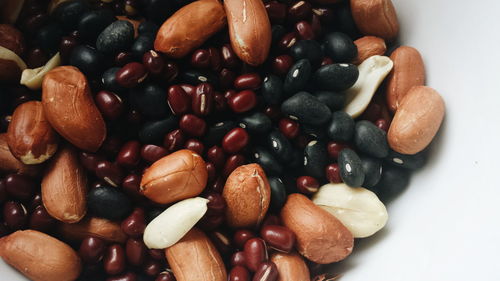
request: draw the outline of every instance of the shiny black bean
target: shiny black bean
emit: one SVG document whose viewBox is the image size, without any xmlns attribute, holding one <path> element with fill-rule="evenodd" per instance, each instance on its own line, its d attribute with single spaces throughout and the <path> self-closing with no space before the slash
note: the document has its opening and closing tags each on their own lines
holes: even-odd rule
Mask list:
<svg viewBox="0 0 500 281">
<path fill-rule="evenodd" d="M 132 24 L 128 21 L 124 20 L 119 20 L 114 22 L 105 28 L 99 35 L 96 42 L 97 51 L 98 50 L 104 53 L 110 54 L 115 53 L 119 51 L 128 49 L 132 43 L 134 38 L 134 28 Z"/>
<path fill-rule="evenodd" d="M 55 23 L 51 23 L 43 27 L 37 32 L 36 39 L 36 43 L 45 53 L 50 54 L 57 52 L 61 40 L 64 34 L 64 32 L 60 25 Z"/>
<path fill-rule="evenodd" d="M 89 11 L 89 7 L 85 1 L 77 0 L 75 1 L 70 1 L 64 2 L 58 5 L 57 6 L 52 13 L 52 17 L 57 20 L 64 29 L 69 30 L 73 30 L 77 28 L 79 21 L 86 12 Z"/>
<path fill-rule="evenodd" d="M 389 152 L 389 148 L 387 140 L 385 131 L 379 128 L 369 121 L 365 120 L 357 122 L 355 126 L 354 137 L 354 141 L 358 149 L 362 152 L 374 157 L 378 158 L 382 158 L 387 157 Z"/>
<path fill-rule="evenodd" d="M 359 32 L 357 29 L 356 25 L 352 16 L 351 10 L 347 1 L 333 9 L 333 25 L 340 31 L 347 34 L 352 38 L 357 39 L 359 36 Z"/>
<path fill-rule="evenodd" d="M 344 106 L 346 99 L 345 95 L 346 94 L 327 91 L 316 91 L 313 95 L 319 100 L 323 103 L 329 107 L 332 112 L 335 111 L 341 110 Z"/>
<path fill-rule="evenodd" d="M 337 111 L 332 114 L 332 118 L 327 130 L 328 135 L 332 140 L 337 141 L 341 141 L 346 142 L 351 140 L 353 136 L 355 129 L 355 123 L 352 117 L 348 114 L 343 111 Z"/>
<path fill-rule="evenodd" d="M 281 175 L 283 172 L 283 168 L 280 162 L 275 158 L 271 152 L 266 149 L 261 147 L 258 147 L 253 150 L 252 157 L 253 162 L 257 163 L 258 164 L 263 168 L 267 175 Z"/>
<path fill-rule="evenodd" d="M 148 51 L 153 49 L 154 42 L 156 33 L 146 33 L 138 36 L 135 40 L 130 49 L 134 55 L 135 57 L 140 58 Z"/>
<path fill-rule="evenodd" d="M 277 76 L 273 74 L 270 74 L 266 77 L 265 77 L 262 84 L 261 93 L 266 103 L 273 105 L 278 104 L 282 101 L 283 97 L 283 82 L 280 77 Z"/>
<path fill-rule="evenodd" d="M 426 150 L 413 155 L 409 155 L 401 154 L 392 150 L 389 150 L 388 156 L 384 159 L 386 163 L 388 163 L 394 166 L 412 170 L 415 170 L 423 167 L 426 161 Z"/>
<path fill-rule="evenodd" d="M 163 139 L 166 134 L 171 131 L 175 129 L 178 123 L 177 119 L 173 115 L 165 119 L 156 121 L 152 121 L 145 123 L 139 132 L 139 138 L 142 143 L 160 143 Z"/>
<path fill-rule="evenodd" d="M 314 40 L 302 40 L 293 45 L 289 52 L 293 58 L 297 61 L 302 59 L 306 59 L 310 61 L 311 65 L 315 66 L 319 66 L 323 57 L 323 51 L 320 44 Z"/>
<path fill-rule="evenodd" d="M 329 120 L 331 116 L 331 112 L 329 108 L 312 95 L 306 92 L 299 92 L 286 100 L 282 103 L 281 107 L 281 111 L 292 119 L 296 120 L 300 123 L 314 125 L 320 125 L 325 123 Z"/>
<path fill-rule="evenodd" d="M 105 89 L 109 91 L 114 92 L 116 93 L 121 91 L 124 90 L 116 81 L 116 74 L 120 69 L 120 67 L 112 67 L 105 71 L 102 76 L 102 83 Z"/>
<path fill-rule="evenodd" d="M 308 81 L 311 75 L 311 64 L 308 59 L 303 59 L 296 62 L 290 69 L 285 78 L 283 86 L 283 90 L 287 95 L 291 95 L 296 93 L 302 90 L 306 87 Z"/>
<path fill-rule="evenodd" d="M 242 118 L 239 122 L 239 126 L 243 128 L 251 134 L 263 134 L 269 132 L 272 128 L 272 122 L 270 118 L 265 114 L 261 112 L 256 112 L 254 113 L 246 116 Z"/>
<path fill-rule="evenodd" d="M 80 19 L 78 25 L 78 30 L 81 37 L 86 41 L 94 45 L 98 35 L 108 26 L 116 20 L 116 19 L 112 11 L 107 9 L 101 9 L 103 10 L 90 11 L 85 13 Z"/>
<path fill-rule="evenodd" d="M 281 25 L 273 25 L 272 28 L 272 41 L 271 48 L 274 48 L 272 47 L 277 46 L 277 44 L 279 41 L 287 32 L 285 27 Z"/>
<path fill-rule="evenodd" d="M 362 186 L 366 188 L 371 188 L 375 186 L 380 180 L 382 173 L 382 164 L 381 160 L 369 156 L 363 155 L 360 158 L 362 162 L 362 166 L 365 177 L 364 181 Z"/>
<path fill-rule="evenodd" d="M 117 220 L 125 218 L 132 211 L 132 207 L 130 199 L 122 192 L 118 188 L 112 187 L 104 186 L 102 187 L 98 187 L 90 190 L 88 196 L 88 208 L 91 213 L 96 216 L 101 217 L 112 220 Z"/>
<path fill-rule="evenodd" d="M 100 52 L 93 48 L 85 45 L 81 45 L 74 48 L 70 56 L 69 64 L 74 66 L 78 68 L 85 74 L 89 76 L 95 76 L 100 75 L 103 69 L 104 65 L 103 66 L 104 56 Z"/>
<path fill-rule="evenodd" d="M 229 121 L 225 121 L 217 123 L 209 128 L 203 140 L 207 147 L 210 147 L 214 145 L 220 144 L 220 143 L 225 135 L 231 130 L 237 126 L 236 122 L 231 121 L 227 120 Z"/>
<path fill-rule="evenodd" d="M 154 208 L 147 212 L 146 217 L 146 223 L 148 223 L 150 222 L 162 213 L 162 212 L 166 210 L 163 208 Z"/>
<path fill-rule="evenodd" d="M 340 151 L 338 159 L 338 162 L 340 170 L 340 175 L 344 183 L 352 187 L 359 187 L 363 184 L 365 176 L 363 171 L 362 162 L 357 153 L 350 149 L 347 148 Z"/>
<path fill-rule="evenodd" d="M 287 138 L 278 130 L 273 130 L 267 135 L 266 142 L 267 147 L 271 152 L 280 162 L 285 163 L 289 162 L 292 157 L 292 153 L 293 149 L 291 144 Z"/>
<path fill-rule="evenodd" d="M 282 206 L 285 204 L 287 196 L 285 185 L 282 180 L 281 178 L 271 176 L 268 179 L 271 191 L 271 201 L 270 205 L 272 209 L 277 211 L 281 210 Z"/>
<path fill-rule="evenodd" d="M 149 83 L 141 87 L 137 87 L 130 90 L 129 98 L 132 105 L 137 108 L 139 112 L 140 112 L 146 116 L 153 117 L 161 117 L 166 116 L 169 111 L 168 107 L 166 103 L 166 91 L 162 88 L 156 84 Z"/>
<path fill-rule="evenodd" d="M 327 138 L 327 134 L 324 128 L 305 124 L 304 123 L 301 127 L 301 131 L 303 134 L 311 136 L 312 138 L 317 140 L 319 139 L 324 140 Z"/>
<path fill-rule="evenodd" d="M 324 48 L 325 52 L 333 61 L 338 63 L 349 62 L 356 58 L 358 50 L 352 39 L 347 35 L 343 33 L 339 32 L 333 32 L 326 35 L 324 41 Z"/>
<path fill-rule="evenodd" d="M 159 28 L 159 27 L 156 23 L 149 21 L 144 21 L 140 23 L 138 27 L 138 33 L 141 34 L 151 33 L 156 34 Z"/>
<path fill-rule="evenodd" d="M 291 156 L 291 160 L 287 163 L 287 168 L 294 170 L 297 170 L 302 168 L 303 167 L 304 157 L 303 152 L 302 150 L 294 149 Z"/>
<path fill-rule="evenodd" d="M 211 73 L 195 70 L 188 70 L 181 73 L 181 80 L 186 83 L 188 84 L 195 85 L 195 86 L 201 83 L 208 83 L 213 85 L 217 85 L 218 83 L 217 77 Z"/>
<path fill-rule="evenodd" d="M 307 144 L 304 150 L 304 170 L 306 174 L 316 178 L 325 178 L 325 168 L 328 163 L 328 154 L 326 148 L 326 143 L 318 140 L 313 140 Z"/>
<path fill-rule="evenodd" d="M 410 174 L 409 170 L 396 167 L 389 165 L 383 165 L 382 174 L 381 178 L 377 185 L 372 188 L 378 192 L 382 200 L 387 200 L 399 194 L 408 186 L 410 178 Z"/>
<path fill-rule="evenodd" d="M 320 67 L 313 75 L 313 83 L 318 89 L 337 92 L 343 91 L 349 88 L 354 85 L 358 78 L 359 72 L 357 66 L 350 64 L 337 63 L 335 64 L 331 64 Z"/>
</svg>

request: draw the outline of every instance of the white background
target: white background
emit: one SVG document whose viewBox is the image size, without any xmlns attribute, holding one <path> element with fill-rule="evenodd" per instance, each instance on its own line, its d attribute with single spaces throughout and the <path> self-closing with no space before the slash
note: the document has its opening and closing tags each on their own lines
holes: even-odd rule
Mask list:
<svg viewBox="0 0 500 281">
<path fill-rule="evenodd" d="M 500 280 L 500 185 L 497 181 L 500 173 L 500 124 L 500 67 L 500 4 L 494 0 L 472 0 L 467 1 L 445 0 L 393 0 L 397 8 L 401 24 L 401 41 L 419 49 L 425 61 L 429 86 L 436 88 L 445 98 L 447 109 L 445 122 L 438 138 L 433 145 L 433 151 L 430 163 L 413 177 L 410 188 L 388 206 L 390 218 L 387 228 L 370 239 L 365 239 L 356 245 L 355 252 L 351 257 L 337 266 L 334 270 L 344 273 L 343 281 L 423 281 Z M 0 262 L 0 280 L 22 280 L 11 270 Z"/>
</svg>

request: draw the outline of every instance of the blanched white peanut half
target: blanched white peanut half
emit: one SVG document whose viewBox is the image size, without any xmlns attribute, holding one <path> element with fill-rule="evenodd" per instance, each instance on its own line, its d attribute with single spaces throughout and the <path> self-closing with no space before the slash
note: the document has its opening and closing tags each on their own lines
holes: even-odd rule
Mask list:
<svg viewBox="0 0 500 281">
<path fill-rule="evenodd" d="M 351 88 L 346 91 L 346 104 L 343 110 L 355 119 L 365 111 L 373 96 L 382 82 L 392 69 L 393 67 L 393 62 L 389 57 L 376 55 L 368 58 L 360 64 L 358 68 L 359 72 L 359 77 L 356 83 Z"/>
<path fill-rule="evenodd" d="M 351 232 L 355 238 L 364 238 L 372 235 L 384 227 L 388 219 L 387 211 L 384 205 L 373 192 L 361 187 L 357 188 L 353 188 L 342 183 L 340 184 L 329 184 L 322 186 L 314 196 L 312 201 L 317 205 L 333 215 L 343 223 Z"/>
<path fill-rule="evenodd" d="M 143 238 L 147 247 L 151 249 L 162 249 L 167 248 L 173 245 L 181 239 L 203 216 L 206 213 L 208 200 L 200 197 L 196 197 L 183 200 L 171 206 L 150 222 L 146 227 Z"/>
<path fill-rule="evenodd" d="M 45 74 L 54 68 L 61 65 L 61 62 L 59 53 L 57 53 L 43 66 L 38 68 L 32 69 L 27 69 L 23 70 L 21 77 L 20 84 L 24 85 L 33 90 L 41 89 L 42 85 L 43 77 L 44 79 Z"/>
</svg>

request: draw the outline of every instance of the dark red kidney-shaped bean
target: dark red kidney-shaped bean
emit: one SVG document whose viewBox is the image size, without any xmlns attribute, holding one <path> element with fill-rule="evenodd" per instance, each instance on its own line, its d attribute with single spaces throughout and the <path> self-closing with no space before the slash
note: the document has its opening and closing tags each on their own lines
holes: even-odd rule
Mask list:
<svg viewBox="0 0 500 281">
<path fill-rule="evenodd" d="M 28 207 L 28 212 L 31 212 L 35 210 L 36 208 L 37 207 L 43 204 L 41 194 L 37 193 L 33 198 L 30 203 Z"/>
<path fill-rule="evenodd" d="M 298 34 L 295 32 L 291 32 L 286 34 L 285 34 L 278 43 L 278 47 L 281 51 L 286 52 L 298 41 Z"/>
<path fill-rule="evenodd" d="M 242 229 L 240 229 L 235 232 L 233 236 L 233 242 L 235 246 L 239 249 L 243 249 L 244 246 L 247 241 L 251 239 L 256 237 L 254 233 L 248 230 Z"/>
<path fill-rule="evenodd" d="M 101 146 L 100 150 L 99 151 L 104 153 L 105 154 L 109 157 L 113 158 L 117 155 L 120 150 L 123 143 L 121 142 L 123 142 L 122 138 L 115 135 L 108 135 Z"/>
<path fill-rule="evenodd" d="M 141 265 L 144 261 L 146 257 L 147 253 L 147 249 L 142 239 L 137 239 L 129 238 L 126 242 L 126 247 L 125 245 L 127 259 L 128 263 L 134 266 L 137 266 Z"/>
<path fill-rule="evenodd" d="M 122 114 L 125 108 L 123 101 L 119 96 L 111 92 L 103 90 L 97 93 L 94 99 L 98 108 L 104 117 L 109 120 L 115 120 L 119 118 Z"/>
<path fill-rule="evenodd" d="M 219 93 L 220 92 L 215 92 L 214 97 L 214 107 L 217 112 L 221 112 L 226 110 L 228 107 L 227 101 L 223 94 Z"/>
<path fill-rule="evenodd" d="M 231 89 L 232 90 L 228 90 L 224 92 L 224 97 L 228 100 L 235 96 L 237 93 L 236 91 Z"/>
<path fill-rule="evenodd" d="M 176 280 L 173 274 L 174 273 L 172 273 L 168 271 L 163 271 L 165 272 L 161 272 L 156 278 L 155 281 L 174 281 Z"/>
<path fill-rule="evenodd" d="M 224 212 L 226 207 L 226 203 L 223 197 L 218 193 L 214 192 L 210 192 L 204 197 L 210 201 L 207 204 L 208 209 L 206 214 L 209 216 L 214 215 L 220 215 Z"/>
<path fill-rule="evenodd" d="M 303 20 L 306 20 L 310 18 L 312 14 L 312 7 L 310 3 L 302 0 L 294 3 L 288 8 L 288 21 L 292 23 Z"/>
<path fill-rule="evenodd" d="M 286 138 L 291 139 L 297 137 L 300 131 L 299 123 L 295 121 L 288 118 L 284 118 L 279 121 L 279 127 L 280 131 Z"/>
<path fill-rule="evenodd" d="M 220 84 L 222 89 L 229 89 L 233 87 L 235 79 L 236 79 L 236 74 L 232 71 L 226 68 L 223 68 L 219 73 L 219 78 Z"/>
<path fill-rule="evenodd" d="M 196 86 L 195 86 L 188 84 L 180 84 L 179 86 L 184 90 L 189 97 L 193 96 L 196 90 Z"/>
<path fill-rule="evenodd" d="M 150 74 L 156 75 L 160 74 L 163 70 L 165 63 L 163 59 L 157 52 L 153 50 L 150 50 L 143 54 L 142 62 L 145 67 Z"/>
<path fill-rule="evenodd" d="M 222 65 L 221 53 L 220 52 L 217 48 L 213 47 L 208 48 L 208 49 L 210 60 L 210 68 L 215 71 L 219 71 L 221 69 Z"/>
<path fill-rule="evenodd" d="M 340 174 L 340 169 L 338 163 L 334 163 L 325 167 L 325 173 L 327 180 L 331 183 L 341 183 L 342 181 Z"/>
<path fill-rule="evenodd" d="M 300 21 L 295 24 L 295 29 L 297 33 L 299 38 L 305 40 L 310 40 L 314 39 L 315 35 L 311 25 L 306 21 Z"/>
<path fill-rule="evenodd" d="M 178 65 L 174 62 L 168 61 L 167 60 L 164 66 L 163 74 L 162 75 L 165 81 L 165 82 L 170 83 L 178 77 L 179 73 L 179 69 Z"/>
<path fill-rule="evenodd" d="M 262 223 L 261 228 L 264 228 L 265 226 L 272 225 L 281 225 L 281 221 L 279 217 L 277 215 L 269 214 L 268 214 Z"/>
<path fill-rule="evenodd" d="M 224 67 L 232 69 L 237 68 L 240 64 L 241 62 L 229 44 L 226 44 L 222 46 L 221 51 L 222 59 L 222 63 Z"/>
<path fill-rule="evenodd" d="M 190 97 L 182 87 L 177 85 L 172 85 L 174 86 L 169 87 L 167 94 L 167 101 L 170 108 L 172 112 L 176 115 L 178 115 L 186 113 L 190 110 L 191 106 L 191 99 Z"/>
<path fill-rule="evenodd" d="M 121 86 L 125 88 L 133 88 L 146 79 L 147 75 L 147 71 L 143 64 L 135 62 L 131 62 L 122 67 L 116 74 L 116 82 Z"/>
<path fill-rule="evenodd" d="M 135 208 L 131 214 L 125 219 L 123 220 L 121 224 L 121 228 L 125 234 L 129 235 L 128 236 L 136 238 L 141 236 L 144 232 L 146 225 L 145 213 L 143 209 L 141 208 Z"/>
<path fill-rule="evenodd" d="M 272 69 L 275 74 L 280 75 L 286 75 L 291 67 L 293 66 L 294 62 L 293 58 L 289 55 L 280 55 L 272 60 Z"/>
<path fill-rule="evenodd" d="M 223 175 L 224 177 L 228 177 L 236 168 L 242 165 L 246 162 L 246 158 L 242 155 L 241 154 L 237 154 L 229 157 L 228 158 L 226 161 L 223 171 Z"/>
<path fill-rule="evenodd" d="M 183 147 L 185 141 L 185 137 L 183 133 L 180 129 L 176 129 L 176 130 L 170 132 L 165 136 L 163 144 L 164 146 L 169 152 L 173 152 Z"/>
<path fill-rule="evenodd" d="M 228 281 L 250 281 L 250 274 L 246 268 L 240 265 L 237 265 L 233 267 L 229 273 L 228 277 Z"/>
<path fill-rule="evenodd" d="M 115 275 L 123 272 L 126 268 L 126 259 L 125 252 L 123 248 L 120 244 L 114 244 L 109 246 L 106 252 L 104 259 L 104 268 L 107 274 L 111 275 Z"/>
<path fill-rule="evenodd" d="M 218 193 L 222 193 L 225 183 L 225 181 L 223 177 L 219 176 L 219 178 L 218 176 L 214 182 L 210 184 L 209 189 L 210 190 Z"/>
<path fill-rule="evenodd" d="M 106 281 L 135 281 L 139 280 L 135 272 L 128 272 L 126 273 L 120 275 L 114 276 L 112 276 L 107 278 Z"/>
<path fill-rule="evenodd" d="M 331 141 L 327 144 L 327 148 L 328 154 L 330 158 L 336 161 L 338 158 L 339 153 L 342 149 L 346 148 L 350 148 L 350 145 L 343 143 Z"/>
<path fill-rule="evenodd" d="M 285 227 L 277 225 L 267 225 L 261 229 L 260 234 L 266 243 L 271 247 L 277 250 L 285 252 L 290 252 L 293 248 L 296 240 L 295 235 L 292 231 Z"/>
<path fill-rule="evenodd" d="M 222 146 L 225 152 L 229 154 L 234 154 L 239 152 L 244 148 L 246 147 L 249 141 L 249 136 L 246 130 L 241 128 L 234 128 L 225 135 L 222 141 Z"/>
<path fill-rule="evenodd" d="M 244 90 L 231 97 L 228 101 L 228 105 L 233 111 L 237 113 L 241 113 L 246 112 L 254 108 L 257 103 L 257 98 L 255 92 L 251 90 Z"/>
<path fill-rule="evenodd" d="M 385 119 L 382 118 L 375 121 L 375 126 L 376 126 L 382 130 L 386 132 L 387 132 L 389 128 L 390 122 Z"/>
<path fill-rule="evenodd" d="M 192 97 L 192 103 L 191 105 L 193 113 L 199 116 L 205 116 L 211 113 L 213 108 L 214 89 L 212 85 L 208 83 L 201 83 L 196 87 L 196 91 Z"/>
<path fill-rule="evenodd" d="M 259 265 L 252 279 L 252 281 L 276 281 L 278 278 L 279 273 L 277 268 L 275 264 L 271 261 L 269 261 L 263 263 Z"/>
<path fill-rule="evenodd" d="M 198 226 L 205 231 L 210 231 L 214 230 L 220 226 L 221 226 L 225 219 L 224 215 L 221 214 L 219 215 L 205 216 L 199 221 Z"/>
<path fill-rule="evenodd" d="M 23 228 L 27 225 L 28 216 L 26 208 L 20 203 L 12 201 L 9 201 L 4 204 L 3 209 L 3 218 L 6 225 L 10 230 L 18 230 Z"/>
<path fill-rule="evenodd" d="M 37 187 L 36 183 L 30 178 L 26 176 L 17 174 L 11 174 L 6 176 L 4 180 L 5 184 L 5 189 L 9 195 L 17 199 L 26 201 L 31 199 L 34 195 L 35 191 Z"/>
<path fill-rule="evenodd" d="M 127 64 L 133 61 L 134 57 L 134 55 L 130 52 L 120 52 L 115 56 L 114 61 L 115 65 L 122 67 Z"/>
<path fill-rule="evenodd" d="M 197 50 L 196 50 L 192 53 L 190 62 L 193 67 L 201 69 L 210 67 L 210 62 L 211 64 L 210 58 L 210 54 L 208 50 L 203 49 L 199 49 Z"/>
<path fill-rule="evenodd" d="M 184 147 L 186 149 L 188 149 L 200 155 L 203 155 L 204 151 L 204 145 L 200 140 L 194 139 L 190 139 L 186 141 Z"/>
<path fill-rule="evenodd" d="M 274 23 L 279 24 L 284 23 L 285 19 L 287 15 L 287 8 L 286 4 L 278 2 L 279 1 L 271 1 L 267 3 L 266 2 L 265 6 L 268 16 L 271 22 Z"/>
<path fill-rule="evenodd" d="M 314 177 L 306 176 L 302 176 L 296 179 L 296 186 L 299 192 L 309 195 L 314 193 L 318 191 L 319 187 L 319 183 Z"/>
<path fill-rule="evenodd" d="M 123 171 L 116 163 L 112 163 L 108 161 L 102 161 L 97 164 L 96 171 L 96 176 L 103 180 L 109 184 L 115 187 L 117 187 L 122 183 L 124 176 L 125 176 Z"/>
<path fill-rule="evenodd" d="M 126 176 L 122 182 L 122 187 L 126 193 L 132 196 L 137 198 L 142 196 L 142 195 L 139 190 L 140 182 L 142 177 L 136 174 L 130 174 Z"/>
<path fill-rule="evenodd" d="M 140 152 L 141 144 L 137 141 L 133 140 L 125 143 L 121 148 L 116 158 L 116 163 L 123 167 L 130 169 L 135 167 L 139 164 L 140 160 Z"/>
<path fill-rule="evenodd" d="M 226 160 L 226 156 L 223 149 L 219 146 L 211 146 L 213 147 L 209 148 L 206 154 L 206 157 L 208 161 L 214 164 L 217 169 L 222 169 Z"/>
<path fill-rule="evenodd" d="M 322 66 L 327 65 L 333 64 L 334 63 L 332 59 L 328 57 L 323 57 L 323 58 L 320 65 Z"/>
<path fill-rule="evenodd" d="M 258 73 L 246 73 L 248 74 L 243 74 L 237 77 L 234 82 L 234 87 L 239 90 L 244 90 L 246 89 L 255 90 L 261 87 L 262 81 L 262 79 Z"/>
<path fill-rule="evenodd" d="M 32 213 L 29 220 L 29 228 L 32 229 L 44 232 L 49 231 L 53 227 L 56 222 L 54 218 L 50 216 L 46 210 L 43 205 L 38 205 Z"/>
<path fill-rule="evenodd" d="M 233 250 L 231 240 L 228 235 L 224 232 L 219 230 L 215 230 L 217 231 L 210 232 L 208 235 L 212 242 L 219 252 L 220 253 L 224 256 L 229 255 Z M 222 217 L 224 217 L 223 213 L 222 215 L 221 213 Z"/>
<path fill-rule="evenodd" d="M 87 236 L 89 237 L 84 238 L 81 243 L 79 248 L 78 253 L 80 257 L 84 263 L 93 264 L 97 263 L 103 258 L 106 248 L 106 244 L 103 239 L 91 236 Z"/>
<path fill-rule="evenodd" d="M 8 196 L 6 189 L 5 181 L 4 180 L 0 180 L 0 204 L 2 204 L 7 200 Z"/>
<path fill-rule="evenodd" d="M 230 260 L 230 264 L 233 266 L 246 266 L 245 257 L 244 252 L 242 251 L 237 251 L 231 256 Z"/>
<path fill-rule="evenodd" d="M 165 259 L 165 253 L 163 249 L 148 249 L 148 254 L 149 252 L 150 257 L 156 260 L 160 260 L 160 261 Z"/>
<path fill-rule="evenodd" d="M 161 264 L 159 261 L 152 259 L 150 259 L 146 261 L 143 266 L 143 270 L 146 275 L 151 276 L 153 277 L 158 275 L 163 269 Z"/>
<path fill-rule="evenodd" d="M 248 269 L 253 272 L 257 271 L 260 264 L 268 260 L 268 256 L 266 244 L 264 240 L 260 238 L 252 238 L 245 243 L 244 247 L 245 261 Z"/>
<path fill-rule="evenodd" d="M 382 107 L 378 104 L 373 102 L 369 104 L 367 108 L 359 118 L 359 120 L 368 120 L 372 122 L 376 122 L 377 120 L 381 118 L 382 112 Z"/>
<path fill-rule="evenodd" d="M 168 151 L 164 148 L 156 145 L 150 144 L 148 144 L 141 147 L 140 154 L 141 158 L 147 162 L 152 163 L 160 159 L 168 154 Z"/>
<path fill-rule="evenodd" d="M 321 7 L 317 7 L 313 9 L 313 13 L 318 16 L 322 24 L 323 24 L 326 26 L 330 25 L 333 21 L 335 18 L 333 10 L 331 8 Z"/>
<path fill-rule="evenodd" d="M 67 62 L 69 58 L 71 53 L 73 50 L 78 44 L 77 40 L 75 38 L 67 36 L 66 36 L 62 38 L 59 46 L 59 50 L 61 58 L 63 61 Z"/>
<path fill-rule="evenodd" d="M 195 136 L 198 137 L 203 136 L 206 131 L 206 124 L 205 120 L 200 118 L 195 115 L 191 114 L 186 114 L 181 118 L 179 122 L 179 126 L 181 130 L 189 135 Z"/>
<path fill-rule="evenodd" d="M 276 121 L 281 117 L 281 113 L 280 109 L 276 106 L 269 106 L 264 109 L 264 114 L 266 114 L 271 120 Z"/>
<path fill-rule="evenodd" d="M 214 164 L 210 162 L 206 162 L 207 176 L 207 182 L 209 183 L 213 183 L 215 179 L 216 181 L 217 175 L 217 170 Z"/>
</svg>

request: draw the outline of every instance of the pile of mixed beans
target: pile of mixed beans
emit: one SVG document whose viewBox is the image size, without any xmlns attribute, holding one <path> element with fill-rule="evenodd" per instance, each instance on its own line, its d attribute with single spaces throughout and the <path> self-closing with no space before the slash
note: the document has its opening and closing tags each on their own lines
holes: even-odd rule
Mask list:
<svg viewBox="0 0 500 281">
<path fill-rule="evenodd" d="M 427 148 L 439 129 L 445 113 L 444 101 L 435 90 L 426 86 L 423 58 L 415 48 L 397 45 L 399 26 L 392 0 L 2 0 L 0 8 L 0 257 L 30 279 L 44 281 L 89 280 L 126 281 L 150 280 L 161 281 L 323 281 L 337 279 L 327 266 L 347 258 L 354 249 L 354 238 L 369 237 L 384 227 L 389 217 L 383 203 L 407 188 L 411 172 L 424 166 Z"/>
</svg>

